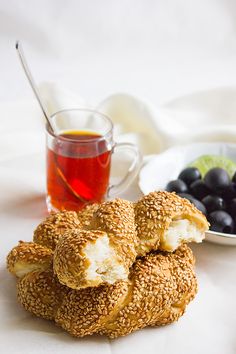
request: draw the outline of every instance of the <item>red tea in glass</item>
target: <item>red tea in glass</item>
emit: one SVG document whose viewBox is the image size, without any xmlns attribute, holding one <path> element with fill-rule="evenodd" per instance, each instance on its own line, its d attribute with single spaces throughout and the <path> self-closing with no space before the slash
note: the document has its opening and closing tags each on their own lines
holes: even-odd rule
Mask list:
<svg viewBox="0 0 236 354">
<path fill-rule="evenodd" d="M 135 145 L 127 143 L 122 143 L 116 144 L 113 140 L 113 125 L 109 118 L 98 112 L 87 109 L 72 109 L 60 111 L 51 116 L 51 123 L 54 131 L 52 132 L 47 126 L 47 205 L 49 211 L 66 210 L 79 210 L 88 204 L 99 203 L 108 197 L 112 197 L 122 192 L 132 182 L 136 175 L 140 165 L 141 159 L 139 151 Z M 130 167 L 125 176 L 117 185 L 109 186 L 112 153 L 119 147 L 134 154 L 133 162 Z"/>
<path fill-rule="evenodd" d="M 47 148 L 47 178 L 48 194 L 50 195 L 51 203 L 56 209 L 60 210 L 64 209 L 69 210 L 79 210 L 86 204 L 99 202 L 103 201 L 106 194 L 109 182 L 111 158 L 111 150 L 107 145 L 106 141 L 98 134 L 85 131 L 72 131 L 60 135 L 59 140 L 61 137 L 62 144 L 56 144 L 54 150 Z"/>
</svg>

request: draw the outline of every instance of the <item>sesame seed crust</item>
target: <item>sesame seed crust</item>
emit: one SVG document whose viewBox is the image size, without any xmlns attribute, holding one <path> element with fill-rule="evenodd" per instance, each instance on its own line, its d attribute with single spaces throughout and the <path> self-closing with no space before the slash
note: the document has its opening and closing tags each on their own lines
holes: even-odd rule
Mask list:
<svg viewBox="0 0 236 354">
<path fill-rule="evenodd" d="M 98 210 L 99 206 L 99 204 L 90 204 L 92 205 L 88 205 L 80 211 L 76 213 L 83 229 L 87 229 L 89 227 L 91 219 L 92 219 L 94 212 L 96 212 Z"/>
<path fill-rule="evenodd" d="M 187 245 L 183 245 L 175 253 L 159 252 L 150 254 L 137 260 L 132 269 L 130 275 L 130 279 L 132 286 L 126 300 L 123 304 L 123 306 L 115 317 L 105 323 L 103 328 L 98 332 L 113 338 L 126 335 L 132 332 L 147 326 L 156 326 L 167 324 L 177 320 L 183 314 L 188 303 L 194 298 L 197 291 L 197 283 L 193 268 L 193 256 L 191 251 Z"/>
<path fill-rule="evenodd" d="M 26 310 L 39 317 L 44 317 L 42 318 L 53 320 L 56 312 L 61 303 L 62 300 L 66 295 L 69 289 L 60 284 L 56 277 L 53 273 L 52 269 L 50 269 L 42 272 L 38 271 L 29 273 L 19 280 L 17 286 L 17 296 L 18 300 Z"/>
<path fill-rule="evenodd" d="M 64 233 L 69 230 L 77 229 L 77 228 L 81 229 L 81 224 L 79 220 L 76 212 L 72 211 L 61 211 L 63 212 L 53 213 L 48 217 L 40 224 L 38 226 L 34 232 L 33 241 L 44 246 L 54 250 L 59 240 Z"/>
<path fill-rule="evenodd" d="M 136 248 L 138 255 L 141 256 L 153 250 L 161 249 L 166 250 L 162 242 L 163 236 L 165 232 L 169 227 L 171 222 L 178 219 L 187 219 L 195 223 L 198 227 L 204 231 L 208 229 L 209 225 L 204 215 L 191 203 L 187 199 L 179 197 L 177 194 L 163 191 L 159 191 L 155 192 L 152 192 L 142 198 L 134 204 L 135 214 L 135 219 L 137 234 L 139 241 Z"/>
<path fill-rule="evenodd" d="M 7 257 L 7 269 L 13 274 L 17 276 L 21 276 L 20 271 L 23 270 L 25 275 L 26 272 L 27 274 L 27 270 L 31 271 L 33 270 L 44 270 L 48 268 L 52 265 L 52 256 L 53 254 L 51 250 L 47 248 L 37 244 L 33 242 L 27 242 L 19 241 L 19 244 L 12 249 L 9 253 Z"/>
<path fill-rule="evenodd" d="M 126 296 L 128 289 L 128 282 L 124 281 L 119 281 L 112 285 L 102 285 L 98 287 L 91 287 L 79 290 L 71 290 L 64 299 L 56 314 L 55 322 L 67 331 L 74 336 L 81 337 L 98 332 L 113 313 Z"/>
<path fill-rule="evenodd" d="M 89 243 L 95 243 L 98 239 L 106 234 L 105 232 L 97 230 L 92 231 L 82 230 L 75 230 L 70 231 L 66 232 L 64 236 L 60 239 L 54 252 L 53 268 L 58 277 L 59 281 L 63 284 L 73 289 L 77 289 L 89 286 L 96 286 L 100 284 L 100 279 L 99 277 L 92 280 L 88 281 L 86 277 L 86 272 L 90 264 L 90 260 L 86 256 L 84 252 L 85 246 Z"/>
<path fill-rule="evenodd" d="M 115 200 L 102 203 L 94 213 L 89 225 L 87 229 L 99 230 L 103 230 L 108 234 L 110 243 L 114 248 L 121 259 L 122 263 L 126 266 L 127 270 L 131 267 L 135 260 L 137 255 L 136 248 L 137 242 L 138 242 L 135 224 L 135 218 L 133 204 L 131 202 L 117 198 Z"/>
</svg>

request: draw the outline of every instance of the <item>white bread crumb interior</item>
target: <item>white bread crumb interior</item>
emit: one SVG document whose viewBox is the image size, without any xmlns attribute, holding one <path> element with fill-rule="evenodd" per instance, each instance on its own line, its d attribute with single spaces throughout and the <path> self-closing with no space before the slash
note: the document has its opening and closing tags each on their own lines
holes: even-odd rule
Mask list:
<svg viewBox="0 0 236 354">
<path fill-rule="evenodd" d="M 198 243 L 202 242 L 202 241 L 204 237 L 204 231 L 199 229 L 199 228 L 196 224 L 192 222 L 187 219 L 180 219 L 178 220 L 173 220 L 170 225 L 168 229 L 164 232 L 163 240 L 161 240 L 161 245 L 165 250 L 169 251 L 173 251 L 179 247 L 183 242 L 191 242 L 193 241 Z"/>
<path fill-rule="evenodd" d="M 14 271 L 16 276 L 20 278 L 29 273 L 32 272 L 36 271 L 41 270 L 43 271 L 45 267 L 42 266 L 44 265 L 36 264 L 31 264 L 23 262 L 17 262 L 14 267 Z"/>
<path fill-rule="evenodd" d="M 114 250 L 110 245 L 108 236 L 104 235 L 96 240 L 96 242 L 91 242 L 87 244 L 83 251 L 86 257 L 91 263 L 87 270 L 86 279 L 89 280 L 97 279 L 98 277 L 103 281 L 101 282 L 106 282 L 112 284 L 117 280 L 123 279 L 127 279 L 127 272 L 123 265 L 120 263 L 118 258 Z"/>
</svg>

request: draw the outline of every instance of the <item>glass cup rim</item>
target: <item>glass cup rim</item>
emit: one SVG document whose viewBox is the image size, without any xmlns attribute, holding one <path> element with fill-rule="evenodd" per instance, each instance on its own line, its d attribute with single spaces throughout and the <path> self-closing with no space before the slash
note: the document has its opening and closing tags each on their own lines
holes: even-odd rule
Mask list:
<svg viewBox="0 0 236 354">
<path fill-rule="evenodd" d="M 105 114 L 94 109 L 84 108 L 72 108 L 70 109 L 64 109 L 57 111 L 51 115 L 50 114 L 50 119 L 55 117 L 57 115 L 63 113 L 75 111 L 93 113 L 98 114 L 98 115 L 103 117 L 108 122 L 110 126 L 108 130 L 103 134 L 99 137 L 95 137 L 94 139 L 85 139 L 81 141 L 71 138 L 66 138 L 66 137 L 55 134 L 50 128 L 48 124 L 46 124 L 46 130 L 48 134 L 56 139 L 72 143 L 83 144 L 91 143 L 96 142 L 103 140 L 111 133 L 112 133 L 114 125 L 110 118 Z"/>
</svg>

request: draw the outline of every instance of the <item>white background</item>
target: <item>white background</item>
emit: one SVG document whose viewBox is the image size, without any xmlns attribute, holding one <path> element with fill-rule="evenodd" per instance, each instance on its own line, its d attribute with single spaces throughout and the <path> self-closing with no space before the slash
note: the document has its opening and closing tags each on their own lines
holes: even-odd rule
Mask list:
<svg viewBox="0 0 236 354">
<path fill-rule="evenodd" d="M 190 353 L 235 354 L 236 348 L 235 330 L 236 312 L 235 304 L 236 292 L 236 248 L 204 243 L 193 247 L 197 260 L 197 271 L 199 283 L 199 293 L 177 324 L 160 328 L 146 329 L 115 341 L 96 337 L 75 340 L 49 322 L 33 318 L 18 305 L 15 296 L 15 280 L 5 270 L 5 255 L 20 240 L 30 240 L 34 229 L 46 214 L 45 199 L 45 168 L 43 128 L 38 107 L 22 71 L 14 48 L 16 38 L 21 40 L 36 81 L 55 81 L 63 87 L 67 87 L 92 104 L 96 105 L 107 96 L 116 92 L 126 92 L 148 100 L 157 107 L 173 98 L 196 91 L 226 86 L 236 86 L 236 0 L 228 0 L 73 0 L 0 0 L 0 220 L 1 230 L 0 255 L 0 352 L 18 354 L 47 353 L 120 354 L 133 353 L 185 354 Z M 136 199 L 139 192 L 133 188 L 126 194 L 127 198 Z"/>
<path fill-rule="evenodd" d="M 14 43 L 17 38 L 22 40 L 30 64 L 37 81 L 52 80 L 75 91 L 92 103 L 96 103 L 111 93 L 120 91 L 134 94 L 142 98 L 147 98 L 157 105 L 175 97 L 189 92 L 221 86 L 230 86 L 236 84 L 236 2 L 231 0 L 84 0 L 0 0 L 0 101 L 32 97 L 18 62 L 14 48 Z"/>
</svg>

